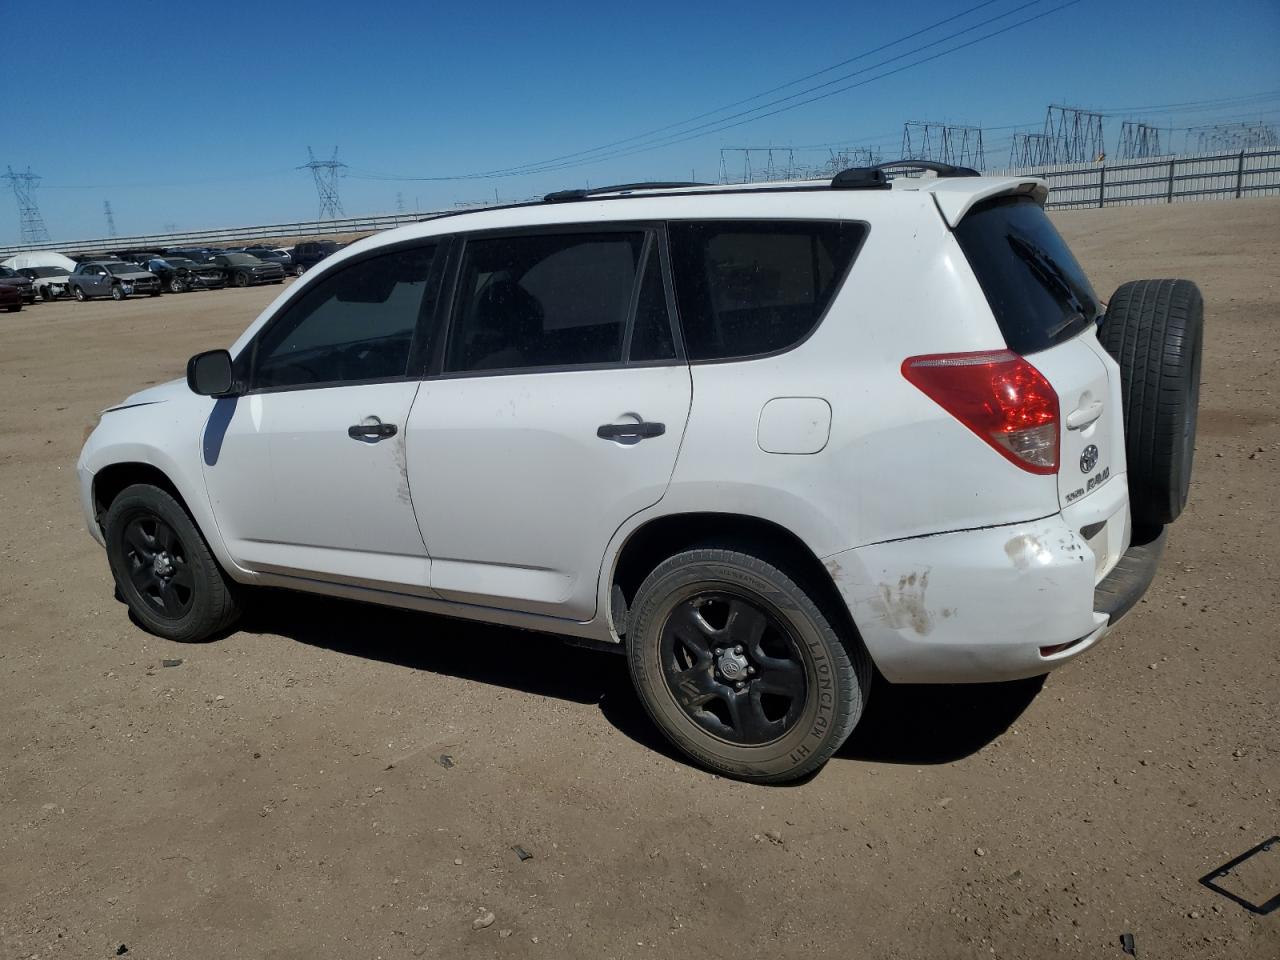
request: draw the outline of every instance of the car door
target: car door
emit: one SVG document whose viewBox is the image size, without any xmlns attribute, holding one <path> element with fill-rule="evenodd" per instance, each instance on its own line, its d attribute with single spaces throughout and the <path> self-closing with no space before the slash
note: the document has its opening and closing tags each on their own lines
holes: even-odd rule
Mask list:
<svg viewBox="0 0 1280 960">
<path fill-rule="evenodd" d="M 87 296 L 101 296 L 109 292 L 104 282 L 107 275 L 105 269 L 95 264 L 85 266 L 81 283 Z"/>
<path fill-rule="evenodd" d="M 418 528 L 406 472 L 406 423 L 424 367 L 437 302 L 436 245 L 417 243 L 376 252 L 337 266 L 299 290 L 236 357 L 236 374 L 244 393 L 219 401 L 206 428 L 203 444 L 205 478 L 218 527 L 238 563 L 252 570 L 388 590 L 429 594 L 427 553 Z"/>
<path fill-rule="evenodd" d="M 668 487 L 689 412 L 692 382 L 673 331 L 660 230 L 643 224 L 606 228 L 596 225 L 472 236 L 463 243 L 454 272 L 453 310 L 448 339 L 410 414 L 408 446 L 410 489 L 432 561 L 432 588 L 444 599 L 582 620 L 595 615 L 598 574 L 609 538 L 628 517 L 660 500 Z"/>
</svg>

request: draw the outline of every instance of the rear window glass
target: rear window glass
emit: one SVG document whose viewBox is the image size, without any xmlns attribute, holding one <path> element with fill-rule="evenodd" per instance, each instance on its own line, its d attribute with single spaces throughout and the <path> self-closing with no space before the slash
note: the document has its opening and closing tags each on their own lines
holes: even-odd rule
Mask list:
<svg viewBox="0 0 1280 960">
<path fill-rule="evenodd" d="M 676 295 L 689 358 L 694 361 L 746 357 L 771 353 L 794 346 L 813 331 L 841 283 L 867 230 L 864 224 L 838 221 L 699 221 L 668 224 Z"/>
<path fill-rule="evenodd" d="M 1029 198 L 1002 198 L 980 205 L 966 215 L 954 232 L 994 313 L 1008 347 L 1019 354 L 1033 353 L 1069 340 L 1095 321 L 1102 308 L 1082 268 L 1039 204 Z"/>
</svg>

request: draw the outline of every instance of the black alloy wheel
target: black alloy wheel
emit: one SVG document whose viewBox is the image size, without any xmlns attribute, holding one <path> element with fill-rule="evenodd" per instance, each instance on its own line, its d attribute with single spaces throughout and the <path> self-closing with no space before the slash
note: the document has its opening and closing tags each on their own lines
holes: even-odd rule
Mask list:
<svg viewBox="0 0 1280 960">
<path fill-rule="evenodd" d="M 247 287 L 249 284 L 249 279 L 247 274 L 243 272 L 237 272 L 234 276 L 234 284 L 238 287 Z"/>
<path fill-rule="evenodd" d="M 800 717 L 808 692 L 805 666 L 798 640 L 782 621 L 757 600 L 722 590 L 699 592 L 677 605 L 666 620 L 661 635 L 661 662 L 668 689 L 690 719 L 709 734 L 736 745 L 757 746 L 777 740 L 793 728 Z"/>
<path fill-rule="evenodd" d="M 149 605 L 154 615 L 169 620 L 179 620 L 190 611 L 194 598 L 195 583 L 188 561 L 188 553 L 179 536 L 165 520 L 154 514 L 143 514 L 132 518 L 123 530 L 123 549 L 129 580 L 138 597 Z"/>
</svg>

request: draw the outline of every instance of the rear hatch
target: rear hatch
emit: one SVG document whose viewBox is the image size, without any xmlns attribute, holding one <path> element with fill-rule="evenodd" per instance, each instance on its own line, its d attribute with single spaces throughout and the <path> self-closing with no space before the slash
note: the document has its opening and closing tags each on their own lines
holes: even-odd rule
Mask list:
<svg viewBox="0 0 1280 960">
<path fill-rule="evenodd" d="M 1061 421 L 1058 484 L 1060 507 L 1079 502 L 1105 486 L 1122 467 L 1124 443 L 1122 413 L 1113 379 L 1119 371 L 1097 342 L 1097 323 L 1103 309 L 1086 275 L 1036 199 L 1029 196 L 1002 196 L 973 206 L 955 228 L 955 234 L 987 298 L 1008 347 L 1029 360 L 1045 377 L 1058 395 Z"/>
</svg>

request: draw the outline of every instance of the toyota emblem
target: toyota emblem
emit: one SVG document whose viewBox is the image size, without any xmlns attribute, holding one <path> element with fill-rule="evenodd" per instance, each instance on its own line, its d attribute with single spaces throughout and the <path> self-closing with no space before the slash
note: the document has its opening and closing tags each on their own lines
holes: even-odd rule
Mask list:
<svg viewBox="0 0 1280 960">
<path fill-rule="evenodd" d="M 1079 463 L 1081 472 L 1087 474 L 1093 471 L 1097 464 L 1099 459 L 1099 451 L 1096 445 L 1090 444 L 1082 452 Z"/>
</svg>

